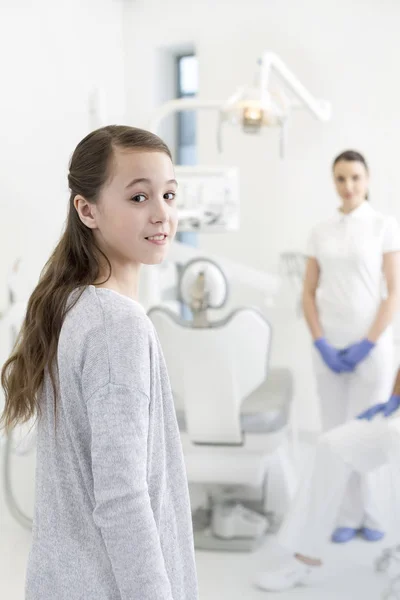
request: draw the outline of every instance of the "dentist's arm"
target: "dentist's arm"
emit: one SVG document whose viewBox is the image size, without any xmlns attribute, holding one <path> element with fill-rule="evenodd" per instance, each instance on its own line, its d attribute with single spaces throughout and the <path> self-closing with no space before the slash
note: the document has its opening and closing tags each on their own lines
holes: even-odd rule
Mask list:
<svg viewBox="0 0 400 600">
<path fill-rule="evenodd" d="M 350 371 L 353 369 L 343 363 L 336 348 L 332 347 L 330 343 L 323 337 L 323 333 L 319 318 L 316 302 L 316 293 L 318 285 L 320 273 L 320 269 L 317 260 L 313 257 L 309 257 L 307 262 L 303 293 L 303 310 L 309 328 L 314 341 L 314 346 L 317 349 L 326 365 L 334 372 L 338 374 L 345 371 Z"/>
<path fill-rule="evenodd" d="M 320 324 L 318 312 L 316 304 L 316 293 L 319 281 L 320 271 L 318 263 L 316 259 L 312 257 L 310 257 L 307 262 L 303 290 L 303 309 L 304 315 L 314 341 L 315 340 L 322 338 L 323 334 L 322 328 Z"/>
<path fill-rule="evenodd" d="M 379 308 L 375 319 L 365 338 L 343 350 L 340 354 L 343 361 L 349 366 L 354 368 L 367 357 L 376 344 L 379 338 L 385 330 L 393 321 L 395 314 L 399 307 L 400 293 L 400 252 L 397 251 L 383 254 L 383 271 L 387 286 L 388 297 L 382 301 Z"/>
<path fill-rule="evenodd" d="M 399 308 L 400 294 L 400 252 L 391 252 L 383 255 L 383 272 L 386 280 L 388 296 L 382 301 L 375 319 L 367 335 L 367 339 L 372 342 L 376 343 L 380 336 L 384 331 L 392 322 L 396 313 Z"/>
<path fill-rule="evenodd" d="M 392 394 L 392 396 L 395 395 L 400 396 L 400 368 L 399 368 L 395 382 Z"/>
</svg>

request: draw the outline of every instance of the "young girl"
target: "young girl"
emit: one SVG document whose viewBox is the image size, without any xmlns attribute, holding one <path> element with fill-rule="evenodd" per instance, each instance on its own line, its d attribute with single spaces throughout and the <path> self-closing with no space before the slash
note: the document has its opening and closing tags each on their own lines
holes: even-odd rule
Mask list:
<svg viewBox="0 0 400 600">
<path fill-rule="evenodd" d="M 194 600 L 198 598 L 189 496 L 180 439 L 167 372 L 155 331 L 136 298 L 141 264 L 161 263 L 177 229 L 177 213 L 174 200 L 177 186 L 169 149 L 157 136 L 143 130 L 120 126 L 108 126 L 88 134 L 78 145 L 72 157 L 69 170 L 70 204 L 65 233 L 51 256 L 28 303 L 26 317 L 15 349 L 1 371 L 6 401 L 1 423 L 7 429 L 38 416 L 38 433 L 35 510 L 32 545 L 27 568 L 26 600 Z"/>
</svg>

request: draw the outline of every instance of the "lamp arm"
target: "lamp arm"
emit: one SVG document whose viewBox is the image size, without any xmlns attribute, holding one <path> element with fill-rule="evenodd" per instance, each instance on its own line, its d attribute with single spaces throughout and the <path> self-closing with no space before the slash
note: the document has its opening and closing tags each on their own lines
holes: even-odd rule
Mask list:
<svg viewBox="0 0 400 600">
<path fill-rule="evenodd" d="M 169 101 L 160 106 L 153 115 L 149 125 L 149 130 L 154 133 L 157 134 L 160 124 L 165 117 L 176 112 L 184 111 L 199 110 L 203 109 L 206 110 L 220 110 L 222 106 L 221 102 L 203 100 L 199 98 L 182 98 Z"/>
<path fill-rule="evenodd" d="M 275 53 L 267 52 L 263 54 L 261 61 L 261 90 L 266 90 L 268 87 L 268 81 L 271 70 L 276 71 L 279 76 L 283 79 L 294 94 L 305 106 L 311 113 L 315 117 L 322 121 L 328 121 L 331 117 L 331 105 L 327 102 L 315 99 L 305 87 L 288 68 L 280 58 Z"/>
</svg>

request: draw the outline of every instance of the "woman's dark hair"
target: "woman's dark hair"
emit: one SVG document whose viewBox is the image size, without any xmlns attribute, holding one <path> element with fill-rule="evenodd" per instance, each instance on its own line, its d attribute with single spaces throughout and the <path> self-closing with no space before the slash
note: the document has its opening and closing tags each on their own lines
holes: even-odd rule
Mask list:
<svg viewBox="0 0 400 600">
<path fill-rule="evenodd" d="M 94 131 L 85 137 L 77 146 L 70 161 L 68 178 L 70 193 L 68 214 L 63 235 L 42 271 L 37 285 L 29 299 L 25 318 L 12 353 L 1 370 L 1 383 L 5 392 L 5 406 L 0 421 L 0 427 L 9 431 L 18 424 L 40 415 L 39 397 L 44 379 L 45 369 L 49 368 L 54 395 L 54 406 L 56 411 L 56 389 L 54 369 L 57 364 L 56 356 L 59 336 L 65 315 L 74 306 L 87 285 L 92 284 L 99 277 L 101 255 L 106 260 L 111 276 L 111 265 L 108 259 L 96 244 L 92 230 L 83 224 L 74 205 L 75 195 L 81 195 L 89 202 L 95 204 L 104 185 L 108 179 L 112 170 L 114 152 L 116 148 L 161 152 L 171 157 L 169 149 L 159 137 L 147 131 L 131 127 L 111 125 Z M 67 299 L 75 288 L 82 288 L 75 301 L 67 307 Z"/>
<path fill-rule="evenodd" d="M 363 164 L 367 173 L 369 173 L 369 168 L 367 163 L 363 155 L 357 151 L 351 150 L 347 150 L 338 155 L 333 162 L 332 166 L 332 170 L 334 170 L 337 163 L 341 161 L 355 162 L 359 162 Z M 369 196 L 367 192 L 366 199 L 368 201 Z"/>
</svg>

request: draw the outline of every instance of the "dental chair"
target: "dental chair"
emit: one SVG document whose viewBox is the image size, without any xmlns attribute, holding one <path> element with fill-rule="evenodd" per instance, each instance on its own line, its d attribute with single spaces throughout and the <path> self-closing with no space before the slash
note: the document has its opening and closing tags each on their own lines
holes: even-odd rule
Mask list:
<svg viewBox="0 0 400 600">
<path fill-rule="evenodd" d="M 169 372 L 183 448 L 189 484 L 201 484 L 208 498 L 207 506 L 193 511 L 195 546 L 200 549 L 243 551 L 255 550 L 263 541 L 272 521 L 281 519 L 293 494 L 295 483 L 288 442 L 290 407 L 293 395 L 293 383 L 290 371 L 282 368 L 269 369 L 269 354 L 272 333 L 270 325 L 260 312 L 251 308 L 237 309 L 221 320 L 209 321 L 208 310 L 222 307 L 227 300 L 228 287 L 223 273 L 214 262 L 204 259 L 194 259 L 188 263 L 180 278 L 180 298 L 192 310 L 193 320 L 186 320 L 168 308 L 161 306 L 152 308 L 149 313 L 161 343 Z"/>
</svg>

